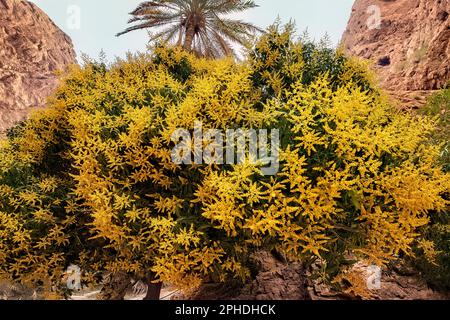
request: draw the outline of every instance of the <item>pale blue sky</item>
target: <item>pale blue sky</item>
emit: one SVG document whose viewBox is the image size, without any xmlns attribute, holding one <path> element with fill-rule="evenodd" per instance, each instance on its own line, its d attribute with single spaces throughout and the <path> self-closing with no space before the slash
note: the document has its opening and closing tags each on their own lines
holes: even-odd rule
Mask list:
<svg viewBox="0 0 450 320">
<path fill-rule="evenodd" d="M 147 33 L 143 31 L 133 32 L 118 38 L 114 35 L 124 29 L 129 18 L 128 12 L 132 11 L 142 0 L 31 0 L 47 13 L 59 27 L 72 38 L 78 55 L 82 52 L 96 59 L 102 49 L 106 54 L 109 60 L 116 56 L 123 57 L 127 51 L 144 51 L 147 43 Z M 259 26 L 264 28 L 273 23 L 278 15 L 284 23 L 293 18 L 296 22 L 298 31 L 302 31 L 307 28 L 311 36 L 317 39 L 327 33 L 335 46 L 339 41 L 349 18 L 354 0 L 255 0 L 260 7 L 246 12 L 241 17 Z M 80 11 L 80 29 L 73 27 L 77 20 L 75 15 L 78 7 Z"/>
</svg>

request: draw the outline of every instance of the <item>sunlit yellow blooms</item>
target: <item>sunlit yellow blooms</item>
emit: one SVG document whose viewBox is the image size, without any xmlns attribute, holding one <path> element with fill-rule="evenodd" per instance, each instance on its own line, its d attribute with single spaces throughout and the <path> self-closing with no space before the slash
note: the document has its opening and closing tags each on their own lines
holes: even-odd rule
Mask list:
<svg viewBox="0 0 450 320">
<path fill-rule="evenodd" d="M 435 265 L 437 265 L 436 259 L 438 254 L 441 253 L 435 249 L 435 245 L 434 242 L 422 239 L 418 241 L 418 248 L 422 250 L 423 250 L 426 260 Z"/>
<path fill-rule="evenodd" d="M 51 213 L 41 208 L 33 213 L 35 219 L 44 221 L 49 222 L 54 222 L 55 219 Z"/>
<path fill-rule="evenodd" d="M 449 205 L 444 195 L 450 191 L 450 176 L 438 165 L 439 149 L 427 139 L 435 127 L 435 120 L 397 112 L 370 82 L 370 76 L 360 62 L 345 57 L 339 52 L 326 54 L 327 50 L 292 40 L 292 25 L 281 31 L 275 26 L 262 36 L 245 62 L 236 62 L 229 58 L 214 60 L 201 59 L 178 48 L 157 47 L 152 53 L 135 55 L 108 65 L 91 61 L 80 67 L 71 68 L 45 109 L 38 112 L 12 130 L 8 138 L 0 142 L 0 276 L 32 286 L 42 286 L 52 297 L 64 291 L 64 268 L 72 264 L 81 266 L 83 280 L 93 286 L 104 273 L 125 273 L 137 279 L 152 277 L 154 282 L 169 282 L 188 292 L 196 289 L 207 277 L 225 281 L 233 277 L 245 281 L 250 277 L 249 256 L 256 251 L 276 249 L 290 259 L 312 262 L 317 259 L 338 266 L 350 256 L 382 264 L 419 250 L 432 262 L 436 256 L 434 244 L 425 240 L 422 229 L 431 223 L 430 212 L 437 214 Z M 246 155 L 244 163 L 221 165 L 214 164 L 178 165 L 172 161 L 172 135 L 177 128 L 192 132 L 197 121 L 202 123 L 203 129 L 280 129 L 280 169 L 273 177 L 262 176 L 261 163 L 252 163 Z M 360 278 L 344 271 L 337 282 L 352 282 L 354 290 L 359 292 Z"/>
<path fill-rule="evenodd" d="M 165 198 L 159 197 L 159 199 L 155 201 L 154 205 L 158 212 L 164 213 L 175 214 L 182 206 L 184 201 L 182 199 L 178 199 L 178 198 L 174 196 L 171 198 Z"/>
</svg>

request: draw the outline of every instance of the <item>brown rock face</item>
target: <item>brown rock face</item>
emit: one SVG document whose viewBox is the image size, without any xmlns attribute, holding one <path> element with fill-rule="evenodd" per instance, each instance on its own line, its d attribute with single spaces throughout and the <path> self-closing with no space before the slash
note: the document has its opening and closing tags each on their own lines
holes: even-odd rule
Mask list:
<svg viewBox="0 0 450 320">
<path fill-rule="evenodd" d="M 76 63 L 76 56 L 70 38 L 59 29 L 42 10 L 30 2 L 21 0 L 0 0 L 0 132 L 26 117 L 30 110 L 44 105 L 46 99 L 56 87 L 57 83 L 56 71 L 65 69 L 68 65 Z"/>
<path fill-rule="evenodd" d="M 367 287 L 367 297 L 356 296 L 354 293 L 338 291 L 327 282 L 322 281 L 322 278 L 317 276 L 324 266 L 318 261 L 308 268 L 297 262 L 289 262 L 266 252 L 257 252 L 252 259 L 256 273 L 252 282 L 243 286 L 231 282 L 223 284 L 205 284 L 193 296 L 187 297 L 182 294 L 173 296 L 172 300 L 182 300 L 186 299 L 199 300 L 353 300 L 357 299 L 376 300 L 449 300 L 448 293 L 434 291 L 420 278 L 420 274 L 408 265 L 401 261 L 397 262 L 391 270 L 383 270 L 378 286 L 370 289 Z M 363 262 L 358 262 L 351 268 L 364 282 L 372 284 L 371 273 L 371 266 Z"/>
<path fill-rule="evenodd" d="M 315 280 L 309 279 L 308 288 L 311 300 L 343 300 L 354 299 L 377 300 L 448 300 L 450 295 L 446 292 L 435 291 L 429 287 L 425 281 L 421 279 L 420 274 L 412 268 L 403 262 L 398 261 L 393 265 L 392 270 L 384 270 L 380 275 L 379 283 L 372 288 L 367 287 L 367 297 L 356 296 L 351 293 L 346 293 L 334 291 L 329 285 L 320 282 L 320 279 Z M 351 269 L 361 277 L 362 281 L 375 285 L 374 278 L 371 278 L 371 266 L 363 262 L 358 262 Z"/>
<path fill-rule="evenodd" d="M 302 264 L 297 262 L 288 262 L 267 252 L 259 252 L 253 255 L 252 260 L 257 273 L 251 282 L 243 286 L 237 283 L 213 284 L 204 284 L 195 295 L 188 297 L 181 295 L 172 297 L 173 300 L 180 300 L 188 298 L 194 300 L 308 300 L 307 281 L 305 275 L 305 270 Z"/>
<path fill-rule="evenodd" d="M 348 26 L 342 40 L 344 47 L 350 54 L 372 60 L 375 64 L 382 86 L 389 90 L 402 91 L 432 90 L 442 88 L 450 79 L 450 0 L 356 0 Z M 376 24 L 378 12 L 381 18 L 380 23 Z"/>
</svg>

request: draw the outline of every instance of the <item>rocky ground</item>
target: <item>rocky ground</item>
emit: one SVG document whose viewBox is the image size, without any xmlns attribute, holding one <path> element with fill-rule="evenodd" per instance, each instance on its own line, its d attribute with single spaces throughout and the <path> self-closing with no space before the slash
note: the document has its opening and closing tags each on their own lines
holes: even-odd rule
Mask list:
<svg viewBox="0 0 450 320">
<path fill-rule="evenodd" d="M 389 91 L 388 89 L 387 93 L 391 98 L 393 105 L 397 106 L 400 110 L 410 110 L 419 109 L 425 105 L 428 97 L 429 97 L 440 90 L 426 90 L 404 91 L 401 90 L 397 91 Z"/>
<path fill-rule="evenodd" d="M 283 261 L 267 252 L 261 252 L 256 255 L 255 260 L 258 272 L 254 280 L 243 287 L 234 283 L 220 284 L 206 284 L 193 296 L 187 297 L 179 293 L 173 295 L 171 299 L 214 300 L 334 300 L 368 299 L 373 300 L 450 300 L 450 294 L 433 290 L 422 280 L 420 275 L 413 269 L 401 263 L 394 265 L 390 271 L 383 270 L 378 287 L 366 290 L 368 295 L 362 296 L 356 295 L 350 292 L 337 291 L 314 275 L 317 265 L 306 269 L 299 263 Z M 352 270 L 361 277 L 364 287 L 370 280 L 369 266 L 361 262 L 355 265 Z"/>
<path fill-rule="evenodd" d="M 396 264 L 389 271 L 384 270 L 381 275 L 379 286 L 368 290 L 368 295 L 364 296 L 357 295 L 349 291 L 337 291 L 314 275 L 314 266 L 307 270 L 299 263 L 283 261 L 267 252 L 259 252 L 254 259 L 257 270 L 254 280 L 244 286 L 237 283 L 215 284 L 206 284 L 202 287 L 192 296 L 187 296 L 172 286 L 164 286 L 160 296 L 162 300 L 182 300 L 186 299 L 195 300 L 361 300 L 450 300 L 450 294 L 433 290 L 424 282 L 415 270 L 403 264 Z M 38 295 L 31 290 L 27 290 L 18 286 L 12 286 L 5 283 L 0 283 L 0 299 L 24 300 L 39 299 Z M 129 288 L 125 296 L 125 300 L 142 300 L 145 296 L 146 290 L 142 283 Z M 93 290 L 84 290 L 76 293 L 69 299 L 74 300 L 96 300 L 101 293 L 101 287 Z M 364 282 L 369 280 L 369 266 L 361 262 L 355 265 L 352 270 L 362 277 Z"/>
<path fill-rule="evenodd" d="M 18 285 L 11 284 L 4 281 L 0 281 L 0 300 L 38 300 L 43 298 L 37 291 Z M 102 293 L 101 291 L 102 287 L 100 286 L 96 288 L 85 288 L 74 293 L 68 300 L 98 300 Z M 146 286 L 142 283 L 137 283 L 128 289 L 123 300 L 143 300 L 146 294 Z M 161 300 L 170 300 L 180 294 L 178 289 L 172 286 L 166 285 L 162 288 L 160 296 Z"/>
</svg>

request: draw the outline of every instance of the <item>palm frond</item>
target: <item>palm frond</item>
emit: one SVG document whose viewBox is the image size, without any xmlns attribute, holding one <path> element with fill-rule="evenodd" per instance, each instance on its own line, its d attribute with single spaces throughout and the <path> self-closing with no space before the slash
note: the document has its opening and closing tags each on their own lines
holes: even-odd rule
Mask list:
<svg viewBox="0 0 450 320">
<path fill-rule="evenodd" d="M 234 54 L 232 47 L 233 43 L 243 46 L 247 45 L 251 36 L 263 31 L 253 24 L 239 20 L 231 20 L 225 16 L 257 7 L 254 1 L 250 0 L 156 0 L 143 2 L 136 7 L 131 13 L 132 17 L 127 23 L 134 24 L 118 34 L 118 36 L 140 29 L 160 29 L 151 34 L 150 41 L 166 42 L 178 45 L 194 52 L 198 55 L 215 58 Z"/>
</svg>

